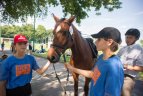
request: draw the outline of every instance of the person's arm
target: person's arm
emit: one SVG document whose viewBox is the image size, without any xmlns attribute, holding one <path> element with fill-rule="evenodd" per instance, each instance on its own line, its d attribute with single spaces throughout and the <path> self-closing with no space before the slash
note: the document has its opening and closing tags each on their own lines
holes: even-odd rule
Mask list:
<svg viewBox="0 0 143 96">
<path fill-rule="evenodd" d="M 44 66 L 36 70 L 36 72 L 40 75 L 42 75 L 48 68 L 50 64 L 50 61 L 48 61 Z"/>
<path fill-rule="evenodd" d="M 66 68 L 67 68 L 72 72 L 74 72 L 88 78 L 92 78 L 93 74 L 94 75 L 93 71 L 88 70 L 84 70 L 80 69 L 74 67 L 69 64 L 65 64 Z"/>
<path fill-rule="evenodd" d="M 135 63 L 134 66 L 128 65 L 127 65 L 126 69 L 129 70 L 141 72 L 142 71 L 143 73 L 143 50 L 138 57 L 136 59 L 134 63 Z"/>
<path fill-rule="evenodd" d="M 127 65 L 126 69 L 129 70 L 136 71 L 140 71 L 138 72 L 142 71 L 143 73 L 143 66 L 135 66 Z"/>
<path fill-rule="evenodd" d="M 0 81 L 0 96 L 6 96 L 6 80 L 4 81 Z"/>
</svg>

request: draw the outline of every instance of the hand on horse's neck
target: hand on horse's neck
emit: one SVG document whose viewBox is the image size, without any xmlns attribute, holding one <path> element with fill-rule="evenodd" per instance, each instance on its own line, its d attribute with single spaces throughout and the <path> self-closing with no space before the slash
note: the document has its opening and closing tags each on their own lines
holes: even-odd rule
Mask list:
<svg viewBox="0 0 143 96">
<path fill-rule="evenodd" d="M 109 58 L 113 55 L 115 55 L 113 54 L 115 53 L 110 50 L 107 50 L 103 51 L 103 60 L 107 60 Z"/>
</svg>

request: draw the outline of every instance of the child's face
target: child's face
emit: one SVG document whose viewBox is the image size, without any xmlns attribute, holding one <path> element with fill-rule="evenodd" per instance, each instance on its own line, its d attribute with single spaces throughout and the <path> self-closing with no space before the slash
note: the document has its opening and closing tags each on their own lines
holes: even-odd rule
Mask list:
<svg viewBox="0 0 143 96">
<path fill-rule="evenodd" d="M 131 45 L 135 43 L 136 41 L 136 40 L 135 36 L 130 35 L 126 35 L 126 43 L 127 45 Z"/>
<path fill-rule="evenodd" d="M 25 53 L 27 47 L 27 43 L 25 42 L 19 42 L 18 44 L 17 42 L 15 46 L 16 50 L 16 51 L 20 52 L 24 52 Z"/>
<path fill-rule="evenodd" d="M 106 40 L 103 38 L 97 38 L 96 42 L 94 43 L 96 43 L 97 51 L 103 51 L 110 47 L 111 43 L 112 45 L 113 40 L 111 39 Z"/>
</svg>

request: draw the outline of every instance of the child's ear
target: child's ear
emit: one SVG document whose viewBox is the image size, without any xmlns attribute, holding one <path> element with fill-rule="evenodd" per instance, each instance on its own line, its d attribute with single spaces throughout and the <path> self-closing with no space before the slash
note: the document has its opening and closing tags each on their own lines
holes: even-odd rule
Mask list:
<svg viewBox="0 0 143 96">
<path fill-rule="evenodd" d="M 108 39 L 108 45 L 110 46 L 114 41 L 112 39 Z"/>
</svg>

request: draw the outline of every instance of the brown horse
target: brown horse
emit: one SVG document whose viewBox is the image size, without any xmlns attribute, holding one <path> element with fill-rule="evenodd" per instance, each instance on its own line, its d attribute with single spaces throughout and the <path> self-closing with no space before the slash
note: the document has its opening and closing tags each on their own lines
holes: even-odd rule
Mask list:
<svg viewBox="0 0 143 96">
<path fill-rule="evenodd" d="M 66 49 L 70 48 L 72 52 L 72 55 L 70 59 L 70 64 L 75 67 L 78 68 L 86 70 L 91 70 L 94 64 L 94 57 L 93 59 L 91 49 L 87 41 L 82 37 L 80 33 L 75 27 L 72 23 L 76 17 L 72 16 L 68 19 L 63 18 L 61 19 L 60 19 L 54 15 L 53 16 L 56 23 L 55 27 L 53 31 L 53 33 L 54 37 L 53 42 L 48 52 L 48 57 L 47 57 L 50 61 L 54 63 L 59 61 L 59 59 L 62 53 L 64 53 Z M 74 81 L 74 96 L 78 96 L 78 79 L 79 75 L 75 73 L 72 73 Z M 89 95 L 88 94 L 89 86 L 90 79 L 89 78 L 85 78 L 84 92 L 85 96 Z"/>
</svg>

